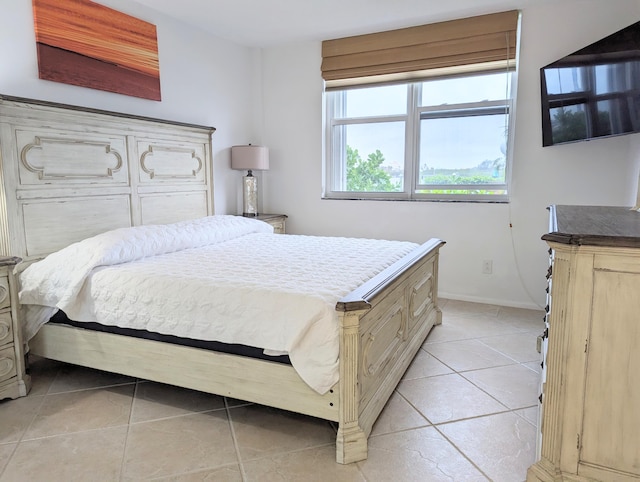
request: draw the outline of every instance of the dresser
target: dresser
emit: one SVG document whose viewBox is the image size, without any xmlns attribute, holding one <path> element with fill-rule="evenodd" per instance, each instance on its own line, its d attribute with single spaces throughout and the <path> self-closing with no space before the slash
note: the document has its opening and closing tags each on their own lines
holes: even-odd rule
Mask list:
<svg viewBox="0 0 640 482">
<path fill-rule="evenodd" d="M 14 266 L 22 260 L 15 257 L 0 257 L 0 399 L 15 398 L 26 395 L 30 388 L 30 378 L 25 371 L 25 360 L 23 347 L 21 326 L 19 320 L 17 286 L 13 272 Z"/>
<path fill-rule="evenodd" d="M 550 247 L 551 265 L 548 274 L 550 286 L 543 377 L 539 460 L 528 469 L 527 481 L 637 481 L 640 477 L 640 213 L 621 207 L 581 206 L 559 206 L 550 207 L 550 232 L 541 237 Z"/>
</svg>

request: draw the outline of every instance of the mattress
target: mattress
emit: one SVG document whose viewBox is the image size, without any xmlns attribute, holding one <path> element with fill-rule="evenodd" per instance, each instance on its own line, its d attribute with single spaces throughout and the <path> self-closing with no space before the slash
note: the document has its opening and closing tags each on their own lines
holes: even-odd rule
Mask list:
<svg viewBox="0 0 640 482">
<path fill-rule="evenodd" d="M 291 235 L 275 235 L 270 225 L 253 219 L 234 216 L 211 216 L 200 220 L 159 226 L 146 226 L 116 230 L 88 239 L 57 252 L 30 266 L 21 275 L 20 303 L 63 310 L 72 320 L 140 330 L 186 338 L 259 347 L 268 355 L 287 355 L 301 378 L 317 392 L 324 393 L 338 381 L 339 329 L 335 305 L 338 300 L 417 247 L 416 243 L 366 239 Z M 34 319 L 26 323 L 35 332 Z"/>
<path fill-rule="evenodd" d="M 227 344 L 215 341 L 200 340 L 189 338 L 184 338 L 147 331 L 121 327 L 104 325 L 96 322 L 79 322 L 69 319 L 65 313 L 59 310 L 48 320 L 49 324 L 65 325 L 88 330 L 114 334 L 148 340 L 157 341 L 164 343 L 168 343 L 224 353 L 290 365 L 291 363 L 288 355 L 269 355 L 265 354 L 263 349 L 255 347 L 237 344 Z"/>
</svg>

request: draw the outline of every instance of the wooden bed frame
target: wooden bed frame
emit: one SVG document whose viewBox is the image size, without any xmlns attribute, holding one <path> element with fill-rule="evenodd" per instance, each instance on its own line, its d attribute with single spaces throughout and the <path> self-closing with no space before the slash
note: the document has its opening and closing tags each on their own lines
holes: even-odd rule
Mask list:
<svg viewBox="0 0 640 482">
<path fill-rule="evenodd" d="M 0 158 L 2 162 L 0 190 L 0 254 L 23 257 L 22 267 L 82 238 L 120 227 L 174 222 L 213 214 L 211 143 L 213 128 L 170 122 L 25 99 L 0 96 Z M 291 366 L 233 355 L 59 325 L 45 325 L 28 344 L 32 354 L 61 361 L 254 402 L 338 422 L 336 457 L 339 463 L 350 463 L 367 458 L 367 439 L 372 426 L 433 326 L 442 322 L 437 302 L 438 254 L 443 241 L 432 239 L 339 301 L 336 307 L 340 323 L 340 381 L 327 393 L 321 396 L 304 383 Z"/>
</svg>

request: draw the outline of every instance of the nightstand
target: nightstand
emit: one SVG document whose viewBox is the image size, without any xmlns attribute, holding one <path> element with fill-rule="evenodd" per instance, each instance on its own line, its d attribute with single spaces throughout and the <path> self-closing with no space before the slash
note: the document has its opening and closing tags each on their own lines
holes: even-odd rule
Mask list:
<svg viewBox="0 0 640 482">
<path fill-rule="evenodd" d="M 260 214 L 256 216 L 247 216 L 266 222 L 274 227 L 274 233 L 279 234 L 286 234 L 286 220 L 288 216 L 283 214 Z"/>
<path fill-rule="evenodd" d="M 13 272 L 15 265 L 21 262 L 21 258 L 0 256 L 0 399 L 11 398 L 16 398 L 27 395 L 30 388 L 30 376 L 26 374 L 25 369 L 24 345 L 22 339 L 22 328 L 19 321 L 18 294 L 15 276 Z"/>
</svg>

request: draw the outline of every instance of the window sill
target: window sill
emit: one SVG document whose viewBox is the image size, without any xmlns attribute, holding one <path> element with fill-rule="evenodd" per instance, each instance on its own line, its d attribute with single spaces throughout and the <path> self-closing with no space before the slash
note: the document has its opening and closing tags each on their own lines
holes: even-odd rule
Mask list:
<svg viewBox="0 0 640 482">
<path fill-rule="evenodd" d="M 479 198 L 475 199 L 466 197 L 454 198 L 390 198 L 371 196 L 359 196 L 355 193 L 351 196 L 346 196 L 342 195 L 338 196 L 322 196 L 322 200 L 355 201 L 375 201 L 398 202 L 417 202 L 421 203 L 425 202 L 436 203 L 471 203 L 500 204 L 508 204 L 510 201 L 508 196 L 495 196 L 495 198 Z"/>
</svg>

